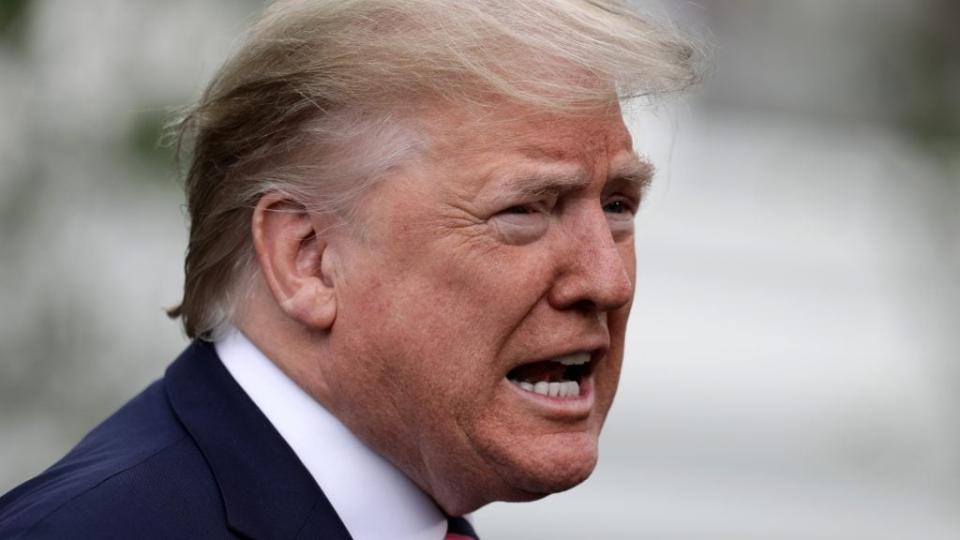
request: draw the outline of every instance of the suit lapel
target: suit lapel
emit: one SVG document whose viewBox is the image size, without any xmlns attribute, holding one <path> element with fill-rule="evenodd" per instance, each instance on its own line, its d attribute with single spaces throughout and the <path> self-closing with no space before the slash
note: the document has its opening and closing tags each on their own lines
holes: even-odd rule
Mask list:
<svg viewBox="0 0 960 540">
<path fill-rule="evenodd" d="M 219 485 L 230 527 L 245 536 L 258 539 L 310 537 L 349 540 L 350 536 L 334 510 L 310 474 L 279 434 L 222 365 L 212 344 L 196 341 L 168 368 L 165 378 L 166 391 L 173 409 L 205 457 Z"/>
</svg>

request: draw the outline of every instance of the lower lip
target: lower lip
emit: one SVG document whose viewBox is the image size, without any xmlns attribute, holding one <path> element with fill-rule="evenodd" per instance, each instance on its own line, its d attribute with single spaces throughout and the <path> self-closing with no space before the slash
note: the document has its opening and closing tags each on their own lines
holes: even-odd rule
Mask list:
<svg viewBox="0 0 960 540">
<path fill-rule="evenodd" d="M 580 395 L 575 397 L 552 397 L 524 390 L 506 378 L 502 381 L 522 398 L 537 408 L 554 416 L 567 418 L 586 416 L 592 411 L 595 399 L 592 374 L 580 380 Z"/>
</svg>

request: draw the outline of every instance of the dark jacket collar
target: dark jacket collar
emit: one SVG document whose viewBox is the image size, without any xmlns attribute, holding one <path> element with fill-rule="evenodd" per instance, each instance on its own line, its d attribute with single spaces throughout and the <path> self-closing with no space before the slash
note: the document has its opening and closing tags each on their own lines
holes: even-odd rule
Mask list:
<svg viewBox="0 0 960 540">
<path fill-rule="evenodd" d="M 220 361 L 212 344 L 196 341 L 168 368 L 165 378 L 166 391 L 173 409 L 207 460 L 221 491 L 229 524 L 235 531 L 252 538 L 322 538 L 350 540 L 350 536 L 332 507 L 308 471 L 280 435 L 232 377 Z"/>
</svg>

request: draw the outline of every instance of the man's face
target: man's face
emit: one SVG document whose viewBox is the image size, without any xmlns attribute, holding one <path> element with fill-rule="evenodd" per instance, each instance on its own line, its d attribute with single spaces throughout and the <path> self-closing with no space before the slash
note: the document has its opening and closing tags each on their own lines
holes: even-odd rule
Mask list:
<svg viewBox="0 0 960 540">
<path fill-rule="evenodd" d="M 438 115 L 424 121 L 432 147 L 427 154 L 376 186 L 362 204 L 365 232 L 336 240 L 338 316 L 330 333 L 334 359 L 324 368 L 332 385 L 322 401 L 371 446 L 399 466 L 448 511 L 467 511 L 493 500 L 530 500 L 576 485 L 587 477 L 596 464 L 598 435 L 617 388 L 635 273 L 633 218 L 648 169 L 635 158 L 617 107 L 575 117 L 540 114 L 525 109 L 504 107 L 480 123 L 462 115 Z"/>
</svg>

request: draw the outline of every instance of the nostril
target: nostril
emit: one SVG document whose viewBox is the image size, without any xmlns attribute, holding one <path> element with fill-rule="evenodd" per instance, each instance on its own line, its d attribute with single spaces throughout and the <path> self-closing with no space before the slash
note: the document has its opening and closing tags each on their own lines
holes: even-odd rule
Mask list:
<svg viewBox="0 0 960 540">
<path fill-rule="evenodd" d="M 593 301 L 588 299 L 583 299 L 574 303 L 570 308 L 577 311 L 588 312 L 593 312 L 599 309 L 597 304 Z"/>
</svg>

